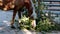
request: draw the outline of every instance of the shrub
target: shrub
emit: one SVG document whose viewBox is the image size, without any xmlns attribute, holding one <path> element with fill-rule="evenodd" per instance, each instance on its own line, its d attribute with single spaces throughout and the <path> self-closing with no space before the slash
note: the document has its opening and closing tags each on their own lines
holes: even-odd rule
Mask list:
<svg viewBox="0 0 60 34">
<path fill-rule="evenodd" d="M 36 30 L 39 31 L 48 31 L 53 29 L 55 25 L 53 23 L 52 24 L 48 18 L 47 19 L 42 21 L 42 20 L 39 21 L 36 27 Z"/>
<path fill-rule="evenodd" d="M 29 30 L 31 29 L 31 20 L 30 20 L 28 16 L 28 18 L 25 16 L 24 15 L 21 19 L 20 28 L 23 29 L 25 28 Z"/>
</svg>

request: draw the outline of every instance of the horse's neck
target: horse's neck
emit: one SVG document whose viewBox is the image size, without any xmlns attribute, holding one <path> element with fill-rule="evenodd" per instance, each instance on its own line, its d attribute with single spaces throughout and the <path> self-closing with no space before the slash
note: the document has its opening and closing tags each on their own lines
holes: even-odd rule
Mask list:
<svg viewBox="0 0 60 34">
<path fill-rule="evenodd" d="M 37 13 L 36 15 L 34 4 L 32 0 L 30 0 L 33 8 L 33 12 L 31 16 L 35 17 L 33 18 L 36 19 L 37 17 Z"/>
<path fill-rule="evenodd" d="M 30 0 L 33 8 L 33 14 L 35 12 L 35 8 L 32 0 Z"/>
</svg>

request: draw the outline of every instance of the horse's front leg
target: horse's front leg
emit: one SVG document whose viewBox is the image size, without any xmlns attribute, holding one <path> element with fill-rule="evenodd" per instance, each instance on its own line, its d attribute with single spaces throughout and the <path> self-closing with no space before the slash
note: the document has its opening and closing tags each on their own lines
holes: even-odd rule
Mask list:
<svg viewBox="0 0 60 34">
<path fill-rule="evenodd" d="M 19 23 L 21 23 L 21 19 L 20 21 L 21 17 L 21 11 L 18 11 Z"/>
<path fill-rule="evenodd" d="M 18 21 L 19 23 L 18 24 L 18 28 L 20 28 L 21 18 L 21 10 L 19 10 L 18 13 L 18 19 L 19 17 Z"/>
<path fill-rule="evenodd" d="M 13 29 L 14 20 L 17 12 L 16 10 L 13 11 L 13 15 L 12 19 L 11 24 L 10 24 Z"/>
</svg>

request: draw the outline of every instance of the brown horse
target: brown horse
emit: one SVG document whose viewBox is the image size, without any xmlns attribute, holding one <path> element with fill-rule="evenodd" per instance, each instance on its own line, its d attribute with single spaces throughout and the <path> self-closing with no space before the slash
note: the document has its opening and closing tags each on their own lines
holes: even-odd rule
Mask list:
<svg viewBox="0 0 60 34">
<path fill-rule="evenodd" d="M 33 12 L 33 9 L 32 4 L 30 0 L 3 0 L 0 6 L 4 7 L 3 8 L 3 10 L 8 10 L 12 9 L 13 11 L 13 15 L 12 19 L 11 26 L 13 26 L 15 17 L 17 12 L 18 12 L 19 20 L 21 18 L 21 14 L 23 6 L 24 8 L 25 6 L 27 10 L 28 8 L 28 18 L 29 16 L 31 20 L 32 18 L 32 24 L 34 28 L 34 24 L 33 21 L 34 23 L 34 18 L 31 16 Z"/>
</svg>

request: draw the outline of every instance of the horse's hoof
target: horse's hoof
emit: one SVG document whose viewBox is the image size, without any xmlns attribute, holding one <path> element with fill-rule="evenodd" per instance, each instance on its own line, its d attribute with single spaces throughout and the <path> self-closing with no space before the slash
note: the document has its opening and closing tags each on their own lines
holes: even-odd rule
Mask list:
<svg viewBox="0 0 60 34">
<path fill-rule="evenodd" d="M 17 29 L 13 26 L 11 26 L 12 29 Z"/>
</svg>

